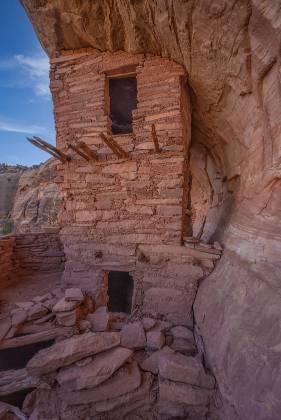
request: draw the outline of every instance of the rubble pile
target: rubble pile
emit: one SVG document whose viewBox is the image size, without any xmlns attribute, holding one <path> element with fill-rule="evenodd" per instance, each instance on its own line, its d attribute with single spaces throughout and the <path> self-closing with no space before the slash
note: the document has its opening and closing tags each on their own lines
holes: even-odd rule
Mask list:
<svg viewBox="0 0 281 420">
<path fill-rule="evenodd" d="M 89 418 L 103 419 L 130 418 L 130 412 L 148 418 L 175 418 L 204 419 L 208 412 L 215 383 L 214 378 L 204 370 L 191 329 L 149 316 L 138 317 L 108 312 L 105 306 L 96 307 L 92 297 L 78 288 L 70 288 L 63 291 L 59 289 L 35 298 L 29 302 L 18 302 L 6 318 L 1 320 L 1 336 L 0 349 L 18 346 L 51 338 L 55 339 L 54 344 L 36 353 L 28 362 L 25 369 L 2 372 L 0 383 L 0 397 L 18 390 L 34 388 L 26 397 L 21 412 L 15 408 L 13 412 L 14 419 L 64 419 Z M 1 410 L 11 410 L 4 402 Z"/>
</svg>

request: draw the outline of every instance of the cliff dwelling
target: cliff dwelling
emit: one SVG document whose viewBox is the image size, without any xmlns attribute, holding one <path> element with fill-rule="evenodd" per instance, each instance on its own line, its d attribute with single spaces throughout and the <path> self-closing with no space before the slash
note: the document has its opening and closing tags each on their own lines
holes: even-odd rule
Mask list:
<svg viewBox="0 0 281 420">
<path fill-rule="evenodd" d="M 280 293 L 280 169 L 279 76 L 280 58 L 279 9 L 269 0 L 190 2 L 173 0 L 169 2 L 113 0 L 53 1 L 21 0 L 49 60 L 49 75 L 56 134 L 55 144 L 33 133 L 28 135 L 27 141 L 52 155 L 48 162 L 31 169 L 0 168 L 0 211 L 0 311 L 0 417 L 24 420 L 172 420 L 278 420 L 280 416 Z"/>
<path fill-rule="evenodd" d="M 60 387 L 53 387 L 57 399 L 68 406 L 73 416 L 79 406 L 83 411 L 88 403 L 95 412 L 97 402 L 109 399 L 112 387 L 113 398 L 130 398 L 130 392 L 135 389 L 146 390 L 140 401 L 154 408 L 156 418 L 171 415 L 207 414 L 214 382 L 200 361 L 193 335 L 193 304 L 199 281 L 211 272 L 221 255 L 220 247 L 202 243 L 192 236 L 190 192 L 190 179 L 191 109 L 187 76 L 182 66 L 171 60 L 151 55 L 123 53 L 101 53 L 91 48 L 62 54 L 51 59 L 50 86 L 53 97 L 57 139 L 56 148 L 38 138 L 30 139 L 32 143 L 53 154 L 56 160 L 55 181 L 61 191 L 63 202 L 58 218 L 59 234 L 37 232 L 36 239 L 46 246 L 45 254 L 56 258 L 50 274 L 57 278 L 63 268 L 58 294 L 54 297 L 50 288 L 45 296 L 35 296 L 36 304 L 21 308 L 20 326 L 7 331 L 2 346 L 16 348 L 16 354 L 26 347 L 26 367 L 17 368 L 16 359 L 11 355 L 17 383 L 19 370 L 26 379 L 19 393 L 11 394 L 9 386 L 6 402 L 13 402 L 20 408 L 24 407 L 30 393 L 36 393 L 36 408 L 46 420 L 54 415 L 53 408 L 46 412 L 38 388 L 44 370 L 32 367 L 38 358 L 53 352 L 64 343 L 72 349 L 72 340 L 88 338 L 101 341 L 104 353 L 100 353 L 101 362 L 93 356 L 91 365 L 95 371 L 97 363 L 114 364 L 113 372 L 120 367 L 112 377 L 101 381 L 101 397 L 95 397 L 99 389 L 93 385 L 101 380 L 93 374 L 85 386 L 73 387 L 67 378 L 57 380 Z M 179 367 L 193 369 L 202 379 L 195 384 L 200 390 L 190 391 L 199 395 L 199 410 L 190 402 L 182 408 L 165 396 L 177 382 L 163 381 L 159 403 L 154 397 L 155 377 L 158 371 L 153 365 L 153 358 L 178 359 Z M 28 241 L 30 234 L 6 237 L 6 242 L 15 261 L 15 248 L 19 240 Z M 89 375 L 92 369 L 87 363 L 75 376 Z M 46 349 L 36 352 L 35 346 L 42 341 L 46 343 Z M 60 362 L 59 376 L 76 367 L 63 368 Z M 115 416 L 107 405 L 102 411 L 104 415 Z M 37 329 L 46 324 L 47 332 L 42 335 Z M 116 347 L 111 357 L 105 349 Z M 56 361 L 46 371 L 56 369 Z M 121 417 L 125 408 L 120 400 Z M 12 268 L 10 275 L 11 281 L 15 275 Z M 93 397 L 88 393 L 93 386 Z M 62 245 L 53 242 L 56 237 Z M 38 322 L 38 328 L 29 325 Z"/>
</svg>

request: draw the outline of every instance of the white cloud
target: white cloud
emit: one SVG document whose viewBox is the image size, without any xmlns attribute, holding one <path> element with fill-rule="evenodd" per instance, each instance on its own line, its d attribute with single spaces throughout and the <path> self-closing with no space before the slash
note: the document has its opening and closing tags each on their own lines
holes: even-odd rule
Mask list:
<svg viewBox="0 0 281 420">
<path fill-rule="evenodd" d="M 36 135 L 37 134 L 43 134 L 47 132 L 47 131 L 46 127 L 34 125 L 16 124 L 18 123 L 8 122 L 4 122 L 0 120 L 0 131 L 10 132 L 28 134 Z"/>
<path fill-rule="evenodd" d="M 16 62 L 22 69 L 28 77 L 31 83 L 33 89 L 36 95 L 41 98 L 48 99 L 50 98 L 49 81 L 49 61 L 48 57 L 44 55 L 30 56 L 20 55 L 16 55 L 14 58 Z"/>
</svg>

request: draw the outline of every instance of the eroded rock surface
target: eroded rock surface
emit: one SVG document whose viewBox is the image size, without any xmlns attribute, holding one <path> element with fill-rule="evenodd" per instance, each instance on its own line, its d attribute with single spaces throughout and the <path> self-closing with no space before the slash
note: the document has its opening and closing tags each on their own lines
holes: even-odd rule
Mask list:
<svg viewBox="0 0 281 420">
<path fill-rule="evenodd" d="M 36 168 L 29 169 L 23 172 L 18 182 L 17 189 L 14 199 L 11 216 L 14 224 L 15 232 L 20 233 L 50 231 L 54 230 L 58 228 L 58 223 L 57 216 L 59 209 L 62 204 L 62 198 L 58 188 L 54 180 L 56 175 L 55 167 L 57 162 L 53 159 L 49 159 L 48 161 Z"/>
</svg>

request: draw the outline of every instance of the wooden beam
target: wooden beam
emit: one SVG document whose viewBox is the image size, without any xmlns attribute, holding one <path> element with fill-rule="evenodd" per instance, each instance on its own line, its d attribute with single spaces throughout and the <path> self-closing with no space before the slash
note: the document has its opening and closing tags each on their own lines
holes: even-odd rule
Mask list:
<svg viewBox="0 0 281 420">
<path fill-rule="evenodd" d="M 159 146 L 158 137 L 156 131 L 155 124 L 152 124 L 152 137 L 154 144 L 155 152 L 157 153 L 161 152 L 161 150 Z"/>
<path fill-rule="evenodd" d="M 61 161 L 63 163 L 64 163 L 71 160 L 69 156 L 62 152 L 54 146 L 46 142 L 40 138 L 35 136 L 32 137 L 34 138 L 28 138 L 27 136 L 27 140 L 32 144 L 50 154 Z"/>
<path fill-rule="evenodd" d="M 81 149 L 91 158 L 95 161 L 98 161 L 98 156 L 96 152 L 90 148 L 87 144 L 83 142 L 79 142 L 77 146 L 77 147 Z"/>
<path fill-rule="evenodd" d="M 129 158 L 129 154 L 111 137 L 113 136 L 108 137 L 103 133 L 100 134 L 100 135 L 102 139 L 111 150 L 120 158 Z"/>
<path fill-rule="evenodd" d="M 68 144 L 68 148 L 74 151 L 83 158 L 88 161 L 90 161 L 91 160 L 89 156 L 85 154 L 75 146 L 71 144 Z"/>
<path fill-rule="evenodd" d="M 59 160 L 63 163 L 65 162 L 62 158 L 55 153 L 49 150 L 45 150 L 47 149 L 36 142 L 36 141 L 32 139 L 27 137 L 27 139 L 30 143 L 44 151 L 48 153 Z"/>
</svg>

